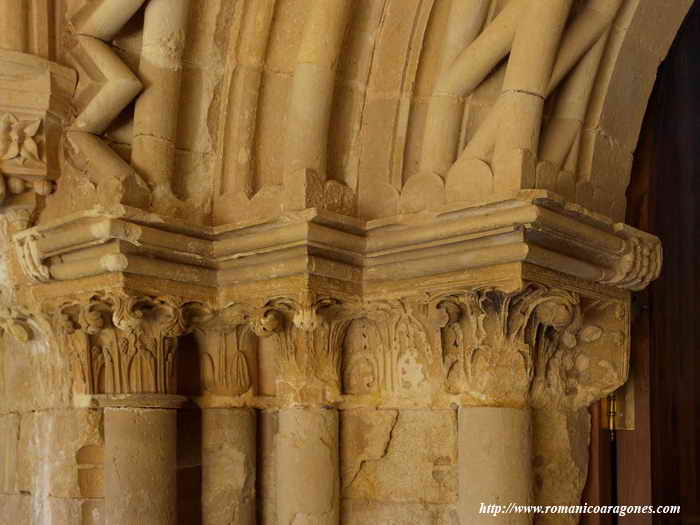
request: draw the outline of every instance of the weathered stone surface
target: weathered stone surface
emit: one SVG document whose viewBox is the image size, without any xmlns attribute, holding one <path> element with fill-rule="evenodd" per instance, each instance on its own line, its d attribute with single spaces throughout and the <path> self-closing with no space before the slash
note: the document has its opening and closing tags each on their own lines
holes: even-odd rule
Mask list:
<svg viewBox="0 0 700 525">
<path fill-rule="evenodd" d="M 2 436 L 2 441 L 0 441 L 0 494 L 13 494 L 17 492 L 17 467 L 18 455 L 20 452 L 20 418 L 18 414 L 13 413 L 0 416 L 0 436 Z"/>
<path fill-rule="evenodd" d="M 534 500 L 536 505 L 563 505 L 570 506 L 579 504 L 582 490 L 585 484 L 588 468 L 588 451 L 590 431 L 590 417 L 587 409 L 573 411 L 555 410 L 533 410 L 533 420 L 534 452 L 533 458 L 534 476 Z M 558 514 L 537 516 L 536 524 L 575 524 L 579 522 L 579 516 Z"/>
<path fill-rule="evenodd" d="M 359 410 L 343 414 L 343 472 L 343 498 L 398 503 L 451 504 L 457 500 L 457 485 L 456 412 L 451 410 L 430 410 L 371 411 Z"/>
<path fill-rule="evenodd" d="M 12 495 L 0 494 L 0 515 L 10 523 L 18 525 L 33 525 L 32 512 L 32 507 L 31 496 L 26 494 L 16 495 Z"/>
<path fill-rule="evenodd" d="M 257 467 L 258 494 L 256 499 L 258 520 L 261 524 L 272 525 L 277 523 L 276 456 L 277 452 L 276 439 L 278 428 L 278 413 L 271 411 L 258 411 L 258 435 L 257 439 L 259 453 Z"/>
<path fill-rule="evenodd" d="M 203 410 L 202 418 L 202 524 L 227 525 L 231 523 L 254 524 L 256 515 L 255 502 L 256 472 L 256 415 L 252 409 L 234 409 L 221 408 Z"/>
<path fill-rule="evenodd" d="M 629 297 L 658 276 L 662 257 L 659 239 L 624 225 L 625 196 L 640 124 L 658 66 L 691 0 L 422 1 L 418 0 L 74 0 L 59 2 L 6 0 L 0 15 L 0 517 L 14 524 L 136 524 L 190 522 L 250 525 L 426 524 L 455 525 L 482 521 L 470 509 L 481 483 L 485 497 L 511 497 L 543 503 L 575 503 L 585 480 L 588 426 L 585 407 L 624 383 L 628 371 Z M 512 457 L 517 473 L 504 468 L 497 451 Z M 456 415 L 482 410 L 472 423 Z"/>
</svg>

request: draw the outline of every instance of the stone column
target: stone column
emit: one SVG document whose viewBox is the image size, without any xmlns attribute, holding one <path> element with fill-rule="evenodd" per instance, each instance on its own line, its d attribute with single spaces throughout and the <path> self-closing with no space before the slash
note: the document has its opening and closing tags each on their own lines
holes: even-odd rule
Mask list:
<svg viewBox="0 0 700 525">
<path fill-rule="evenodd" d="M 300 299 L 284 298 L 271 301 L 254 324 L 254 330 L 261 336 L 275 336 L 279 351 L 279 362 L 276 392 L 280 405 L 276 441 L 277 522 L 287 524 L 339 525 L 340 516 L 339 415 L 333 405 L 340 395 L 339 363 L 342 338 L 348 323 L 342 317 L 340 302 L 332 299 L 313 300 L 306 295 Z"/>
<path fill-rule="evenodd" d="M 171 296 L 153 297 L 111 292 L 65 302 L 54 319 L 71 363 L 74 393 L 77 398 L 87 395 L 104 409 L 105 454 L 104 461 L 105 489 L 105 525 L 177 525 L 177 410 L 187 398 L 177 395 L 176 366 L 178 336 L 182 335 L 194 315 L 195 303 L 184 305 L 179 299 Z"/>
<path fill-rule="evenodd" d="M 460 522 L 472 524 L 510 524 L 525 525 L 533 522 L 533 515 L 521 511 L 523 507 L 535 504 L 533 434 L 531 409 L 547 406 L 579 408 L 604 395 L 611 385 L 620 384 L 625 372 L 624 349 L 620 349 L 619 328 L 625 317 L 620 304 L 597 301 L 583 303 L 579 293 L 535 283 L 529 283 L 516 293 L 489 289 L 456 294 L 440 301 L 437 306 L 443 312 L 441 334 L 447 389 L 460 405 L 458 446 L 459 504 Z M 590 365 L 593 360 L 612 373 L 606 377 Z M 602 335 L 608 325 L 612 328 L 609 338 Z"/>
<path fill-rule="evenodd" d="M 257 415 L 255 409 L 245 407 L 245 398 L 255 394 L 258 388 L 257 363 L 257 340 L 249 325 L 247 315 L 236 304 L 220 311 L 194 330 L 201 369 L 200 381 L 207 407 L 202 409 L 202 441 L 201 454 L 202 476 L 202 498 L 201 517 L 203 525 L 256 525 L 257 433 Z M 230 407 L 231 403 L 240 403 L 241 407 Z"/>
<path fill-rule="evenodd" d="M 495 516 L 489 505 L 530 505 L 532 501 L 532 433 L 530 411 L 526 409 L 493 407 L 462 407 L 459 413 L 459 435 L 458 439 L 459 473 L 459 512 L 462 523 L 479 524 L 532 524 L 532 516 L 528 514 L 499 514 Z"/>
<path fill-rule="evenodd" d="M 255 410 L 247 408 L 210 408 L 202 410 L 202 525 L 256 525 L 256 440 L 257 427 Z"/>
<path fill-rule="evenodd" d="M 340 523 L 340 493 L 338 431 L 339 422 L 338 411 L 333 408 L 297 408 L 291 407 L 279 410 L 279 428 L 277 438 L 277 510 L 279 523 L 312 523 L 316 525 L 336 525 Z"/>
<path fill-rule="evenodd" d="M 136 525 L 146 523 L 156 525 L 177 525 L 177 472 L 176 468 L 177 436 L 177 409 L 187 398 L 173 395 L 134 395 L 103 396 L 100 401 L 104 409 L 105 441 L 105 511 L 106 525 Z"/>
</svg>

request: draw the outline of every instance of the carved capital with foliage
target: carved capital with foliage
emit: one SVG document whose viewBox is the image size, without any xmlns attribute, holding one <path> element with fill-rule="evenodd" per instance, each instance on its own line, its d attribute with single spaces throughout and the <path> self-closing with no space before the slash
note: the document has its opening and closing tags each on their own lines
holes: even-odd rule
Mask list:
<svg viewBox="0 0 700 525">
<path fill-rule="evenodd" d="M 445 297 L 436 306 L 445 313 L 445 323 L 440 332 L 446 390 L 472 403 L 499 405 L 553 405 L 577 408 L 585 406 L 612 391 L 624 382 L 628 372 L 627 309 L 623 302 L 585 299 L 577 293 L 537 284 L 529 284 L 521 290 L 509 294 L 489 287 Z"/>
<path fill-rule="evenodd" d="M 276 385 L 278 401 L 286 405 L 326 404 L 338 401 L 341 393 L 341 369 L 343 340 L 354 311 L 337 298 L 305 296 L 301 299 L 286 297 L 279 297 L 268 300 L 258 312 L 252 323 L 253 330 L 260 336 L 273 338 L 278 351 Z"/>
<path fill-rule="evenodd" d="M 159 297 L 138 296 L 107 293 L 94 295 L 84 300 L 74 300 L 63 303 L 50 316 L 55 333 L 63 342 L 64 347 L 69 354 L 74 376 L 74 392 L 78 394 L 119 394 L 148 393 L 171 394 L 176 392 L 176 362 L 177 338 L 189 329 L 194 319 L 201 315 L 204 307 L 198 303 L 186 303 L 174 297 L 163 296 Z"/>
</svg>

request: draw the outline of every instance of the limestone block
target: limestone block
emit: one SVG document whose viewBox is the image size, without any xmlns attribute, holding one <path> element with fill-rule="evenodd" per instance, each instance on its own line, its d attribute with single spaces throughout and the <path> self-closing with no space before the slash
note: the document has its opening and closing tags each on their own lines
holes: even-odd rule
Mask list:
<svg viewBox="0 0 700 525">
<path fill-rule="evenodd" d="M 68 409 L 57 411 L 44 411 L 37 413 L 34 429 L 35 433 L 30 442 L 31 451 L 35 456 L 32 493 L 44 492 L 58 498 L 87 498 L 102 497 L 104 493 L 102 465 L 102 415 L 99 410 L 87 409 Z"/>
<path fill-rule="evenodd" d="M 21 414 L 19 439 L 17 450 L 17 466 L 16 489 L 19 492 L 31 493 L 35 484 L 34 480 L 39 452 L 36 447 L 36 432 L 37 412 L 28 412 Z"/>
<path fill-rule="evenodd" d="M 507 504 L 511 502 L 527 506 L 532 500 L 532 430 L 529 410 L 494 407 L 472 407 L 460 409 L 459 420 L 459 473 L 460 477 L 459 498 L 460 517 L 463 523 L 478 522 L 477 518 L 481 503 Z M 531 517 L 526 514 L 510 515 L 488 516 L 489 523 L 516 525 L 524 525 L 532 523 Z"/>
<path fill-rule="evenodd" d="M 254 188 L 255 192 L 266 185 L 282 184 L 283 161 L 285 137 L 285 118 L 291 84 L 291 77 L 273 72 L 266 72 L 263 77 L 258 114 L 257 127 L 258 131 L 253 154 L 256 172 Z"/>
<path fill-rule="evenodd" d="M 94 0 L 84 4 L 82 8 L 72 17 L 72 22 L 76 30 L 80 34 L 90 35 L 105 41 L 110 41 L 141 6 L 145 0 L 124 0 L 121 2 L 111 2 L 108 0 Z"/>
<path fill-rule="evenodd" d="M 107 524 L 118 523 L 122 524 L 154 523 L 174 525 L 177 521 L 176 435 L 176 415 L 175 410 L 126 408 L 106 408 L 105 413 L 105 493 L 108 497 L 105 502 Z"/>
<path fill-rule="evenodd" d="M 659 63 L 659 58 L 642 47 L 637 43 L 625 40 L 608 85 L 605 100 L 599 120 L 586 123 L 591 127 L 598 126 L 625 150 L 633 152 L 636 146 L 642 122 L 649 97 L 653 88 Z M 624 66 L 620 66 L 620 60 L 624 60 Z"/>
<path fill-rule="evenodd" d="M 266 63 L 270 71 L 277 71 L 288 75 L 292 73 L 296 60 L 299 47 L 304 33 L 305 23 L 314 4 L 305 0 L 282 0 L 275 9 L 275 26 L 268 43 Z"/>
<path fill-rule="evenodd" d="M 48 497 L 47 502 L 44 521 L 61 525 L 67 525 L 71 524 L 82 525 L 102 525 L 105 523 L 104 506 L 104 501 L 100 499 L 98 500 Z"/>
<path fill-rule="evenodd" d="M 392 168 L 392 150 L 389 146 L 395 131 L 400 101 L 397 96 L 375 95 L 369 94 L 365 101 L 365 113 L 364 120 L 367 125 L 362 134 L 361 146 L 360 170 L 359 174 L 360 180 L 366 180 L 371 177 L 374 183 L 380 182 L 377 172 L 389 174 Z M 382 182 L 390 182 L 388 179 Z M 369 175 L 374 172 L 374 176 Z"/>
<path fill-rule="evenodd" d="M 362 499 L 382 502 L 447 504 L 456 502 L 457 488 L 456 413 L 451 410 L 416 410 L 384 411 L 358 410 L 343 413 L 342 433 L 343 437 L 343 497 L 349 499 Z"/>
<path fill-rule="evenodd" d="M 70 405 L 70 375 L 67 362 L 55 345 L 50 345 L 37 329 L 31 339 L 25 343 L 19 342 L 5 332 L 0 343 L 6 347 L 0 353 L 3 364 L 0 369 L 5 374 L 0 380 L 0 385 L 4 384 L 4 394 L 0 399 L 0 410 L 4 412 L 15 411 L 19 412 L 50 407 L 64 407 Z"/>
<path fill-rule="evenodd" d="M 665 56 L 688 9 L 692 4 L 693 0 L 665 0 L 656 2 L 630 2 L 625 5 L 621 14 L 615 22 L 615 28 L 625 34 L 625 39 L 635 46 L 642 47 L 654 54 L 660 62 Z"/>
</svg>

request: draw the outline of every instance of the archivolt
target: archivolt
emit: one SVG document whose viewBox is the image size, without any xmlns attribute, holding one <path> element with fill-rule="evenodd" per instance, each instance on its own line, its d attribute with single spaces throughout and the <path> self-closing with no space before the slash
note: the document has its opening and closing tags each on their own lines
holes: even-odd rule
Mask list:
<svg viewBox="0 0 700 525">
<path fill-rule="evenodd" d="M 326 3 L 297 0 L 250 0 L 241 4 L 232 30 L 231 75 L 226 102 L 227 112 L 219 195 L 261 199 L 282 190 L 283 174 L 306 168 L 318 173 L 321 179 L 342 182 L 358 195 L 357 214 L 369 218 L 436 207 L 450 200 L 483 201 L 522 187 L 547 189 L 617 220 L 624 215 L 624 195 L 638 131 L 658 65 L 666 52 L 691 1 L 657 2 L 633 0 L 335 0 Z"/>
</svg>

